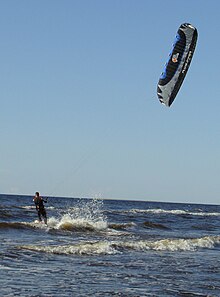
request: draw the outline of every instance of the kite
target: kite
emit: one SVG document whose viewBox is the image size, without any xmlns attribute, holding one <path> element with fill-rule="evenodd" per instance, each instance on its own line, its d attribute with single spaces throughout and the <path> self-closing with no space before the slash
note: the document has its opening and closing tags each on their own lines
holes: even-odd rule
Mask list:
<svg viewBox="0 0 220 297">
<path fill-rule="evenodd" d="M 183 23 L 179 28 L 177 32 L 171 52 L 169 55 L 169 59 L 165 66 L 164 70 L 161 75 L 157 87 L 157 94 L 159 99 L 161 103 L 169 107 L 173 102 L 182 84 L 190 65 L 194 52 L 196 45 L 198 34 L 197 29 L 189 23 Z"/>
</svg>

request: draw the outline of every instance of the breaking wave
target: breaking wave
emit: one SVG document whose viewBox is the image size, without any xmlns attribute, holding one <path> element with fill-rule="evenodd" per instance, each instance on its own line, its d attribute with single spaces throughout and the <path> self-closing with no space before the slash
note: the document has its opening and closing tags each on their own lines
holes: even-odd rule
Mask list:
<svg viewBox="0 0 220 297">
<path fill-rule="evenodd" d="M 192 212 L 185 210 L 177 210 L 179 209 L 173 210 L 155 209 L 132 209 L 124 212 L 127 213 L 145 213 L 162 214 L 166 214 L 183 215 L 200 216 L 220 216 L 220 213 L 218 212 Z"/>
<path fill-rule="evenodd" d="M 58 219 L 52 217 L 48 221 L 48 226 L 57 229 L 65 230 L 70 231 L 98 231 L 103 230 L 107 228 L 107 220 L 102 211 L 103 205 L 103 200 L 94 199 L 90 201 L 80 201 L 76 206 L 69 209 Z"/>
<path fill-rule="evenodd" d="M 103 230 L 107 228 L 107 222 L 103 220 L 94 220 L 86 218 L 75 218 L 73 217 L 69 214 L 65 214 L 65 215 L 60 218 L 62 219 L 50 218 L 48 221 L 48 227 L 50 228 L 62 230 L 71 231 L 99 231 Z"/>
<path fill-rule="evenodd" d="M 29 245 L 21 246 L 18 248 L 37 252 L 42 252 L 54 254 L 67 255 L 109 255 L 121 253 L 128 251 L 139 251 L 143 252 L 152 251 L 170 251 L 168 252 L 188 251 L 192 252 L 202 248 L 212 249 L 213 248 L 220 243 L 220 236 L 205 236 L 207 237 L 188 239 L 166 239 L 155 241 L 148 241 L 144 240 L 136 241 L 105 241 L 85 242 L 81 242 L 77 244 L 73 245 L 58 245 L 54 246 L 50 245 L 46 246 L 34 245 Z"/>
</svg>

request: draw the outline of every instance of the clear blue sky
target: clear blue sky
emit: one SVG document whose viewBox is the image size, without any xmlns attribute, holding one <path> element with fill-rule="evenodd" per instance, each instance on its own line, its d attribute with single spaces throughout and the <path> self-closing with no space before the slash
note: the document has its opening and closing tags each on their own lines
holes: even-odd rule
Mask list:
<svg viewBox="0 0 220 297">
<path fill-rule="evenodd" d="M 1 56 L 0 71 L 1 75 L 0 84 L 1 105 L 0 112 L 0 193 L 31 194 L 38 190 L 44 195 L 79 197 L 91 197 L 96 196 L 104 198 L 205 203 L 220 203 L 220 83 L 219 79 L 220 59 L 219 49 L 220 45 L 219 31 L 220 27 L 220 0 L 187 0 L 183 1 L 161 0 L 63 0 L 0 0 L 0 49 Z M 187 21 L 197 27 L 199 34 L 198 43 L 189 71 L 182 87 L 171 108 L 163 107 L 157 99 L 156 90 L 158 79 L 167 59 L 179 25 Z"/>
</svg>

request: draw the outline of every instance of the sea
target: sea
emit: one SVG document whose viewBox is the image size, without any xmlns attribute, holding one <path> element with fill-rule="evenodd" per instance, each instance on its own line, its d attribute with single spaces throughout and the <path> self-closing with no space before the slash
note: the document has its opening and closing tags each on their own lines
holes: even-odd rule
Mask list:
<svg viewBox="0 0 220 297">
<path fill-rule="evenodd" d="M 89 296 L 96 297 L 108 297 L 112 296 L 129 297 L 160 296 L 181 296 L 185 297 L 198 296 L 220 296 L 220 205 L 167 203 L 144 201 L 66 198 L 50 197 L 45 205 L 47 211 L 48 221 L 47 225 L 37 222 L 37 213 L 31 196 L 7 195 L 0 195 L 0 296 L 62 297 L 66 296 L 83 297 Z"/>
</svg>

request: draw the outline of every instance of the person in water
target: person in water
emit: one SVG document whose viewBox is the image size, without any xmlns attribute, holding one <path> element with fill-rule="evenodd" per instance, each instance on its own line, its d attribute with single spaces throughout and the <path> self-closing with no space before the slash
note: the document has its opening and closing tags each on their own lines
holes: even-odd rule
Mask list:
<svg viewBox="0 0 220 297">
<path fill-rule="evenodd" d="M 44 207 L 44 202 L 47 203 L 47 200 L 44 200 L 40 195 L 38 191 L 37 193 L 36 191 L 35 196 L 33 199 L 34 203 L 35 203 L 36 209 L 38 213 L 39 221 L 41 222 L 43 217 L 43 219 L 45 224 L 47 224 L 47 216 L 46 211 Z"/>
</svg>

